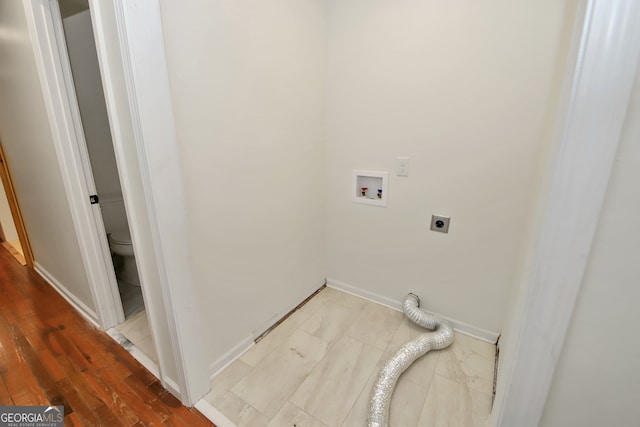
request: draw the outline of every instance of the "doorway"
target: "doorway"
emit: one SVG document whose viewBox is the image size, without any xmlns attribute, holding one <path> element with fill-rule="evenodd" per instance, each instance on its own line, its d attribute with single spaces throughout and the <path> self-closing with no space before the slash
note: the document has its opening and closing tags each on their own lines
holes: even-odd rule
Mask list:
<svg viewBox="0 0 640 427">
<path fill-rule="evenodd" d="M 68 94 L 73 116 L 85 179 L 91 191 L 91 203 L 99 207 L 93 211 L 100 218 L 97 222 L 104 225 L 97 231 L 101 239 L 108 242 L 109 252 L 104 251 L 105 261 L 113 270 L 109 280 L 112 287 L 116 287 L 123 314 L 118 316 L 118 324 L 111 334 L 126 347 L 133 344 L 157 365 L 157 354 L 153 343 L 146 313 L 141 283 L 138 272 L 112 139 L 97 54 L 88 2 L 76 0 L 59 0 L 60 12 L 56 35 L 59 41 L 61 59 L 66 76 Z"/>
<path fill-rule="evenodd" d="M 133 352 L 134 356 L 161 379 L 162 385 L 188 405 L 192 405 L 210 389 L 207 373 L 211 370 L 202 349 L 202 339 L 198 332 L 201 321 L 200 312 L 188 308 L 198 305 L 196 287 L 189 268 L 189 245 L 185 231 L 186 217 L 173 116 L 163 40 L 159 3 L 89 0 L 95 40 L 115 151 L 135 254 L 153 343 L 158 355 L 158 363 L 150 367 Z M 90 195 L 96 194 L 93 183 L 86 179 L 87 152 L 76 141 L 85 137 L 75 126 L 74 116 L 79 116 L 69 70 L 58 0 L 30 0 L 23 3 L 48 117 L 72 219 L 96 312 L 86 317 L 110 333 L 124 318 L 99 204 L 89 204 Z M 226 363 L 223 358 L 215 364 Z"/>
<path fill-rule="evenodd" d="M 16 228 L 7 197 L 3 188 L 0 188 L 0 245 L 6 250 L 22 265 L 26 265 L 26 261 L 23 253 L 22 246 L 20 243 Z"/>
<path fill-rule="evenodd" d="M 0 188 L 0 244 L 21 264 L 33 268 L 33 257 L 16 194 L 14 189 L 8 164 L 2 145 L 0 143 L 0 180 L 3 184 Z"/>
</svg>

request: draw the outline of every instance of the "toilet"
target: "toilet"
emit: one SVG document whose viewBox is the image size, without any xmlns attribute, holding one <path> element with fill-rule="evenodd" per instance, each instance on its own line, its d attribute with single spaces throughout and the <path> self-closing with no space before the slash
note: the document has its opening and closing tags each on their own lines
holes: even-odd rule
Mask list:
<svg viewBox="0 0 640 427">
<path fill-rule="evenodd" d="M 121 273 L 116 275 L 118 279 L 130 285 L 140 287 L 140 283 L 130 235 L 127 230 L 121 230 L 119 231 L 113 231 L 108 234 L 108 240 L 110 249 L 112 253 L 122 258 L 123 262 L 123 267 Z"/>
</svg>

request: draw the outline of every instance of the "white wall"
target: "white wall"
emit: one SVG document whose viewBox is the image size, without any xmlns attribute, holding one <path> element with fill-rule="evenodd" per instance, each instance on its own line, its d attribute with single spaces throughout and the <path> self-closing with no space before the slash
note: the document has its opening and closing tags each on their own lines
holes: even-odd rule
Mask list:
<svg viewBox="0 0 640 427">
<path fill-rule="evenodd" d="M 89 9 L 63 19 L 66 42 L 80 114 L 96 189 L 99 196 L 103 219 L 107 232 L 118 230 L 128 230 L 126 214 L 122 198 L 122 192 L 117 167 L 104 96 L 90 14 Z"/>
<path fill-rule="evenodd" d="M 636 81 L 611 179 L 577 303 L 551 387 L 540 426 L 547 427 L 579 426 L 586 427 L 637 425 L 640 419 L 640 372 L 637 367 L 640 356 L 640 345 L 635 337 L 635 326 L 640 323 L 640 313 L 637 304 L 640 299 L 640 265 L 638 261 L 640 242 L 640 186 L 640 146 L 637 142 L 640 137 L 640 72 L 636 77 Z"/>
<path fill-rule="evenodd" d="M 0 1 L 0 56 L 2 60 L 0 75 L 0 137 L 10 164 L 15 187 L 36 262 L 89 308 L 93 309 L 94 305 L 83 267 L 54 147 L 30 40 L 22 1 Z"/>
<path fill-rule="evenodd" d="M 5 241 L 11 241 L 18 240 L 18 236 L 17 232 L 10 208 L 4 188 L 0 187 L 0 225 L 2 229 L 4 235 Z"/>
<path fill-rule="evenodd" d="M 253 334 L 259 333 L 324 283 L 325 271 L 324 224 L 324 129 L 325 107 L 324 89 L 326 68 L 325 3 L 319 0 L 257 2 L 249 0 L 195 1 L 184 2 L 162 1 L 163 22 L 175 117 L 185 186 L 193 269 L 201 299 L 207 306 L 206 319 L 211 360 L 215 361 L 225 352 Z"/>
<path fill-rule="evenodd" d="M 554 81 L 563 25 L 567 25 L 566 3 L 549 0 L 538 2 L 470 1 L 454 2 L 329 0 L 329 47 L 327 157 L 327 227 L 328 279 L 399 302 L 409 290 L 422 296 L 428 309 L 496 335 L 501 329 L 511 287 L 524 248 L 532 194 L 535 190 L 539 159 L 547 151 L 546 125 L 549 109 L 555 101 Z M 390 171 L 388 209 L 351 203 L 351 169 Z M 429 231 L 430 214 L 452 216 L 449 235 Z M 396 157 L 410 156 L 410 176 L 395 176 Z"/>
<path fill-rule="evenodd" d="M 74 84 L 79 107 L 93 174 L 98 194 L 103 198 L 122 198 L 120 183 L 117 173 L 117 168 L 105 102 L 91 21 L 90 12 L 88 10 L 65 18 L 63 22 L 68 53 L 73 75 Z"/>
<path fill-rule="evenodd" d="M 509 291 L 501 333 L 500 344 L 500 358 L 498 366 L 496 397 L 493 410 L 494 414 L 499 414 L 502 398 L 507 391 L 508 377 L 515 355 L 518 336 L 522 322 L 521 318 L 526 310 L 528 285 L 533 270 L 545 205 L 555 165 L 555 161 L 562 134 L 562 128 L 568 104 L 576 58 L 582 30 L 586 3 L 580 0 L 566 1 L 565 23 L 562 28 L 562 38 L 558 52 L 552 92 L 556 95 L 549 107 L 543 139 L 551 143 L 542 150 L 531 195 L 529 213 L 523 229 L 525 237 L 514 275 L 514 285 Z"/>
</svg>

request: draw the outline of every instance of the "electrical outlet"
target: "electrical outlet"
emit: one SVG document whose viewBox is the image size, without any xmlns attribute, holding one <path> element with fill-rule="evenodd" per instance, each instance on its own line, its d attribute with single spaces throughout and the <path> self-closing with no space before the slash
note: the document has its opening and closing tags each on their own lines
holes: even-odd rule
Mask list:
<svg viewBox="0 0 640 427">
<path fill-rule="evenodd" d="M 443 216 L 439 215 L 432 215 L 430 230 L 444 233 L 448 233 L 450 221 L 450 217 Z"/>
<path fill-rule="evenodd" d="M 408 177 L 409 173 L 409 158 L 407 157 L 398 157 L 397 160 L 397 173 L 396 171 L 397 176 L 401 176 Z"/>
</svg>

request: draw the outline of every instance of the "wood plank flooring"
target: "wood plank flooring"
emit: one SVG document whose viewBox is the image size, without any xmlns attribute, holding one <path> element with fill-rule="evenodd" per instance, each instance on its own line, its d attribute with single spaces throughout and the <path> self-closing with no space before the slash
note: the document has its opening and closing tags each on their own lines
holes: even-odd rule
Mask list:
<svg viewBox="0 0 640 427">
<path fill-rule="evenodd" d="M 33 271 L 20 265 L 7 251 L 0 247 L 0 405 L 64 405 L 66 426 L 214 426 L 199 411 L 182 406 L 180 401 L 163 388 L 159 381 L 112 339 L 89 323 L 78 313 L 48 284 Z"/>
</svg>

